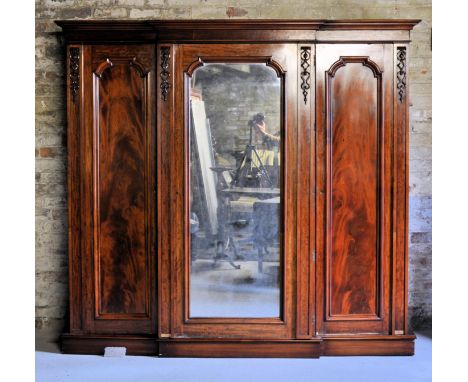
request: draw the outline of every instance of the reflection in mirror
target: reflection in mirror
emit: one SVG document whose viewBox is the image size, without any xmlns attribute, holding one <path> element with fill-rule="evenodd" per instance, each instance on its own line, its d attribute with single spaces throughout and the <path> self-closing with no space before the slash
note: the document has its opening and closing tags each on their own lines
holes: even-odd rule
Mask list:
<svg viewBox="0 0 468 382">
<path fill-rule="evenodd" d="M 265 64 L 211 63 L 197 69 L 189 80 L 190 113 L 189 124 L 189 136 L 190 158 L 189 177 L 190 261 L 189 317 L 280 317 L 281 267 L 282 200 L 281 195 L 281 91 L 282 83 L 275 70 Z"/>
</svg>

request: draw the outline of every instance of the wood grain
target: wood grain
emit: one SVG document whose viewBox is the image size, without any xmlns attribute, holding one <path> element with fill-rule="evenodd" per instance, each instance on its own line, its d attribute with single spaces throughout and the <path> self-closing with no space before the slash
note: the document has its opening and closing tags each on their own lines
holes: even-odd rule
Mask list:
<svg viewBox="0 0 468 382">
<path fill-rule="evenodd" d="M 119 64 L 112 63 L 96 80 L 96 113 L 98 113 L 98 129 L 96 133 L 97 181 L 96 217 L 98 222 L 97 245 L 99 275 L 97 314 L 100 316 L 107 313 L 148 315 L 148 284 L 146 246 L 146 199 L 145 185 L 147 176 L 145 156 L 146 130 L 146 92 L 145 79 L 127 61 Z"/>
<path fill-rule="evenodd" d="M 63 29 L 66 40 L 70 42 L 135 42 L 160 43 L 195 42 L 270 42 L 311 43 L 317 38 L 322 40 L 359 41 L 407 41 L 409 37 L 409 31 L 421 20 L 407 19 L 400 19 L 386 20 L 382 19 L 366 20 L 273 20 L 221 20 L 212 19 L 208 20 L 67 20 L 55 21 Z M 323 37 L 317 37 L 323 33 Z"/>
<path fill-rule="evenodd" d="M 393 263 L 394 275 L 392 295 L 393 295 L 393 333 L 398 332 L 409 333 L 408 312 L 408 231 L 409 209 L 408 205 L 409 183 L 409 115 L 408 111 L 409 105 L 408 88 L 408 82 L 404 98 L 400 101 L 397 89 L 395 89 L 394 106 L 394 114 L 395 118 L 394 125 L 394 168 L 392 169 L 394 176 L 394 207 L 393 211 L 394 215 L 393 230 L 394 234 L 393 257 Z M 394 46 L 391 62 L 394 64 L 395 85 L 398 82 L 396 77 L 397 71 L 397 48 L 406 48 L 408 58 L 408 52 L 409 46 L 399 44 Z M 408 59 L 407 57 L 405 70 L 408 71 Z"/>
<path fill-rule="evenodd" d="M 159 341 L 159 355 L 163 357 L 208 357 L 212 358 L 225 357 L 233 357 L 231 358 L 246 357 L 279 358 L 319 358 L 321 351 L 321 340 L 300 340 L 266 341 L 259 340 L 255 341 L 241 340 L 224 340 L 220 341 L 214 340 L 183 340 L 163 341 Z"/>
<path fill-rule="evenodd" d="M 324 337 L 321 355 L 328 356 L 382 356 L 386 355 L 401 356 L 407 356 L 414 355 L 414 336 L 370 336 L 363 335 L 351 337 Z"/>
<path fill-rule="evenodd" d="M 68 123 L 67 130 L 68 176 L 68 190 L 69 194 L 68 203 L 68 226 L 69 286 L 69 294 L 71 302 L 69 313 L 69 329 L 70 333 L 81 332 L 83 327 L 81 310 L 82 306 L 82 255 L 80 250 L 81 240 L 80 232 L 82 223 L 81 216 L 81 167 L 82 163 L 81 158 L 81 153 L 82 145 L 80 133 L 82 120 L 81 114 L 83 105 L 83 100 L 79 93 L 74 96 L 71 89 L 71 79 L 70 75 L 71 67 L 70 62 L 71 58 L 70 49 L 79 49 L 79 53 L 78 74 L 79 80 L 78 84 L 82 87 L 83 46 L 70 45 L 68 48 L 67 61 L 67 117 Z"/>
<path fill-rule="evenodd" d="M 174 67 L 174 107 L 173 122 L 170 133 L 166 137 L 168 141 L 159 142 L 162 146 L 171 148 L 169 156 L 162 159 L 161 166 L 167 166 L 171 175 L 169 188 L 162 189 L 162 199 L 169 202 L 171 210 L 170 223 L 164 230 L 170 230 L 163 236 L 170 237 L 170 246 L 161 256 L 171 258 L 171 274 L 164 276 L 162 283 L 171 280 L 171 311 L 165 314 L 170 314 L 172 337 L 184 337 L 189 336 L 203 338 L 209 337 L 240 338 L 294 338 L 296 280 L 296 235 L 298 223 L 296 215 L 297 143 L 297 46 L 293 44 L 180 44 L 174 52 L 177 61 Z M 284 154 L 282 186 L 283 231 L 281 239 L 282 252 L 281 257 L 281 310 L 280 319 L 273 322 L 265 323 L 260 319 L 232 318 L 229 323 L 220 324 L 216 319 L 206 319 L 204 323 L 188 317 L 189 269 L 190 271 L 188 212 L 188 133 L 188 124 L 187 81 L 189 71 L 202 64 L 200 60 L 224 62 L 257 62 L 276 66 L 282 78 L 282 110 L 283 142 L 282 149 Z M 308 259 L 308 253 L 302 254 Z M 307 279 L 302 281 L 307 284 Z"/>
<path fill-rule="evenodd" d="M 127 346 L 130 354 L 146 354 L 166 356 L 301 357 L 325 355 L 409 355 L 414 353 L 414 340 L 408 324 L 408 91 L 400 100 L 397 85 L 397 49 L 406 48 L 409 57 L 409 32 L 419 20 L 184 20 L 97 21 L 70 20 L 58 22 L 67 40 L 67 70 L 70 75 L 69 48 L 79 49 L 79 67 L 72 78 L 78 81 L 73 87 L 67 74 L 70 320 L 69 334 L 62 336 L 63 352 L 101 355 L 105 346 Z M 187 130 L 186 77 L 200 59 L 271 63 L 283 79 L 283 210 L 281 318 L 275 319 L 188 318 L 187 312 L 189 268 L 187 210 Z M 301 47 L 311 48 L 311 87 L 306 102 L 300 88 Z M 160 47 L 169 48 L 169 91 L 166 102 L 161 100 Z"/>
<path fill-rule="evenodd" d="M 118 46 L 84 45 L 83 50 L 83 75 L 82 98 L 83 106 L 80 148 L 81 168 L 79 185 L 81 198 L 81 223 L 80 231 L 82 262 L 81 294 L 82 298 L 81 312 L 83 332 L 90 333 L 148 334 L 157 332 L 156 288 L 151 286 L 156 284 L 155 205 L 155 177 L 148 175 L 155 171 L 155 127 L 154 88 L 155 54 L 152 45 L 122 45 Z"/>
<path fill-rule="evenodd" d="M 342 44 L 329 45 L 317 45 L 316 90 L 317 141 L 316 168 L 317 193 L 316 202 L 317 277 L 316 281 L 317 311 L 317 332 L 321 335 L 371 333 L 389 334 L 391 322 L 390 307 L 391 260 L 392 154 L 392 131 L 393 115 L 390 111 L 392 106 L 392 66 L 387 59 L 392 48 L 383 44 L 360 45 Z"/>
<path fill-rule="evenodd" d="M 380 209 L 379 202 L 379 148 L 380 112 L 379 101 L 380 83 L 370 68 L 360 63 L 349 63 L 339 69 L 333 77 L 329 77 L 327 97 L 329 101 L 329 125 L 328 130 L 329 152 L 328 163 L 330 174 L 328 185 L 329 220 L 328 225 L 329 266 L 328 316 L 335 316 L 355 314 L 378 315 L 378 262 L 380 249 L 378 215 Z"/>
<path fill-rule="evenodd" d="M 156 337 L 147 336 L 125 335 L 108 335 L 96 334 L 74 335 L 68 335 L 64 334 L 61 339 L 61 351 L 70 354 L 84 354 L 103 355 L 105 347 L 126 347 L 126 355 L 151 355 L 153 356 L 158 354 L 158 343 Z"/>
</svg>

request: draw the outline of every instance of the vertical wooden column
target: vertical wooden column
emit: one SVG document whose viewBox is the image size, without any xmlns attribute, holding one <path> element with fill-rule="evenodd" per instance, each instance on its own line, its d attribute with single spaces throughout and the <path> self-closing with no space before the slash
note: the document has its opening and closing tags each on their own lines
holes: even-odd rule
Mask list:
<svg viewBox="0 0 468 382">
<path fill-rule="evenodd" d="M 298 157 L 297 182 L 297 283 L 297 308 L 296 337 L 302 339 L 314 337 L 315 329 L 315 268 L 314 264 L 315 260 L 315 171 L 315 73 L 314 63 L 315 59 L 315 44 L 298 44 L 298 89 L 297 98 L 298 130 L 297 153 Z"/>
<path fill-rule="evenodd" d="M 83 76 L 83 46 L 74 44 L 67 47 L 67 124 L 68 180 L 68 191 L 69 195 L 68 206 L 68 230 L 69 240 L 68 244 L 69 266 L 69 293 L 70 297 L 69 320 L 69 333 L 80 333 L 82 330 L 82 317 L 81 313 L 82 305 L 82 286 L 81 279 L 82 275 L 81 268 L 82 264 L 81 247 L 81 192 L 80 188 L 81 166 L 82 128 Z"/>
<path fill-rule="evenodd" d="M 174 272 L 171 266 L 171 248 L 172 232 L 171 217 L 172 205 L 167 198 L 171 193 L 171 155 L 170 138 L 172 133 L 174 106 L 174 46 L 170 44 L 161 44 L 156 47 L 157 65 L 157 78 L 156 95 L 158 112 L 157 121 L 157 197 L 158 267 L 158 310 L 159 314 L 158 335 L 161 339 L 171 337 L 171 313 L 172 308 L 171 287 L 171 276 Z"/>
<path fill-rule="evenodd" d="M 393 282 L 392 295 L 393 313 L 392 334 L 399 335 L 408 334 L 408 286 L 408 200 L 409 168 L 409 140 L 408 111 L 409 105 L 408 88 L 408 44 L 395 44 L 393 47 L 392 56 L 394 76 L 393 96 L 394 130 L 394 166 L 393 170 L 394 176 L 393 239 Z"/>
</svg>

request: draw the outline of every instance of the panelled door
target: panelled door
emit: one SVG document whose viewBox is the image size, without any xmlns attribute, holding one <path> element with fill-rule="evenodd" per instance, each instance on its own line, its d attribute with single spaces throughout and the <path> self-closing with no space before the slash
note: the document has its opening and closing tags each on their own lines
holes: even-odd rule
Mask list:
<svg viewBox="0 0 468 382">
<path fill-rule="evenodd" d="M 392 163 L 393 46 L 382 44 L 363 45 L 355 44 L 316 44 L 316 137 L 317 141 L 316 174 L 317 191 L 316 195 L 317 285 L 317 331 L 319 335 L 356 333 L 383 334 L 390 332 L 390 255 L 391 251 Z"/>
<path fill-rule="evenodd" d="M 184 337 L 272 339 L 310 338 L 313 334 L 309 310 L 311 294 L 309 281 L 310 261 L 309 235 L 300 232 L 298 218 L 309 219 L 309 202 L 297 197 L 310 186 L 310 126 L 298 123 L 298 116 L 310 123 L 311 99 L 304 103 L 302 91 L 298 108 L 300 49 L 296 44 L 161 44 L 158 48 L 158 81 L 159 101 L 158 133 L 159 285 L 159 334 L 163 339 Z M 307 65 L 311 65 L 311 52 L 308 46 Z M 297 181 L 303 175 L 304 182 Z"/>
<path fill-rule="evenodd" d="M 83 253 L 81 259 L 83 307 L 87 307 L 83 312 L 83 330 L 96 333 L 109 333 L 150 334 L 156 332 L 156 259 L 154 215 L 155 207 L 155 120 L 154 95 L 155 53 L 154 46 L 149 45 L 86 45 L 83 51 L 83 87 L 76 89 L 83 92 L 83 123 L 80 129 L 81 151 L 80 175 L 82 180 L 81 189 L 76 191 L 81 197 L 82 220 L 80 249 Z"/>
</svg>

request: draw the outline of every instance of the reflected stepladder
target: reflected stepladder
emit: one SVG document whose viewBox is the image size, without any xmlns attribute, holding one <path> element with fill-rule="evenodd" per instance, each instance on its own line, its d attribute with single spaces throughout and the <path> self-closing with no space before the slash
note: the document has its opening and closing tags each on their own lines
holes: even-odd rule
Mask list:
<svg viewBox="0 0 468 382">
<path fill-rule="evenodd" d="M 282 90 L 282 80 L 272 68 L 263 63 L 209 63 L 197 69 L 189 80 L 189 143 L 190 153 L 189 182 L 190 256 L 189 317 L 234 317 L 251 318 L 281 316 L 280 307 L 282 264 L 282 194 L 281 190 Z"/>
</svg>

